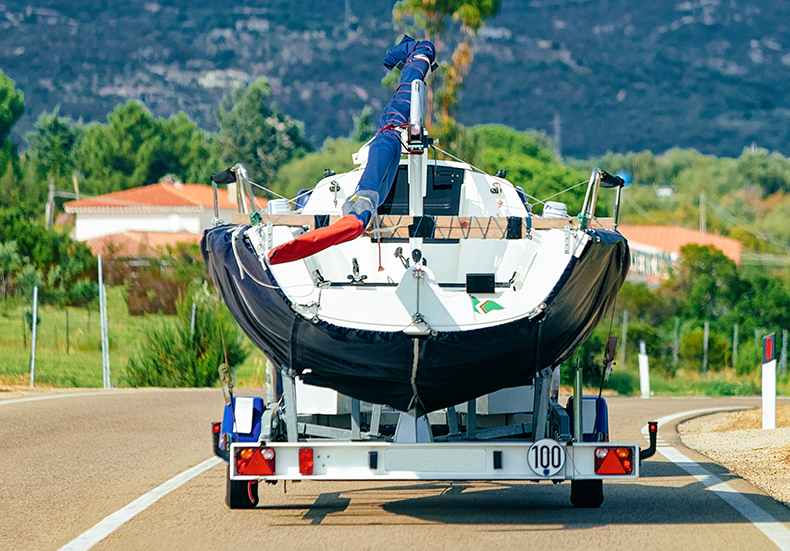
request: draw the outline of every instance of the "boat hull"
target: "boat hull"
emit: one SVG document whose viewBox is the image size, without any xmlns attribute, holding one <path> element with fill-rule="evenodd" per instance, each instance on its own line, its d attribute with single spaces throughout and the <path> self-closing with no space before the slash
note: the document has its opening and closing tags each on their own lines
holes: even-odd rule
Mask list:
<svg viewBox="0 0 790 551">
<path fill-rule="evenodd" d="M 244 239 L 239 239 L 234 250 L 231 240 L 242 233 L 237 226 L 226 225 L 207 230 L 200 244 L 204 259 L 219 292 L 242 329 L 278 369 L 300 377 L 307 384 L 331 388 L 343 394 L 369 402 L 385 404 L 401 410 L 417 409 L 426 412 L 457 404 L 502 388 L 528 384 L 539 370 L 558 365 L 587 339 L 613 301 L 625 278 L 630 262 L 630 254 L 626 241 L 619 232 L 607 230 L 588 230 L 590 237 L 582 253 L 573 258 L 547 298 L 542 313 L 507 323 L 472 330 L 437 332 L 418 338 L 400 331 L 378 331 L 341 327 L 316 318 L 308 319 L 296 313 L 270 271 Z"/>
</svg>

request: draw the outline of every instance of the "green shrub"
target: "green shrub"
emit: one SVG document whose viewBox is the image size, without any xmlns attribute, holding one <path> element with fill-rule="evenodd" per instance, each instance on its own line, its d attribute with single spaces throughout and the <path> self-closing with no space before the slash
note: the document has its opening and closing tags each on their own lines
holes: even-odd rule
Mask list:
<svg viewBox="0 0 790 551">
<path fill-rule="evenodd" d="M 567 385 L 573 385 L 575 369 L 577 362 L 582 369 L 582 375 L 583 383 L 587 386 L 594 387 L 598 387 L 600 384 L 605 348 L 605 344 L 602 331 L 596 330 L 571 356 L 563 365 L 560 371 L 560 379 L 562 384 Z"/>
<path fill-rule="evenodd" d="M 681 337 L 680 348 L 679 353 L 685 367 L 697 371 L 701 371 L 702 367 L 704 343 L 704 328 L 697 328 L 690 331 Z M 727 365 L 730 360 L 730 354 L 731 344 L 728 339 L 711 330 L 709 331 L 708 352 L 708 369 L 711 371 L 718 371 Z"/>
<path fill-rule="evenodd" d="M 738 349 L 738 363 L 736 367 L 736 372 L 738 376 L 754 374 L 759 373 L 762 362 L 762 344 L 756 344 L 752 341 L 741 342 Z"/>
<path fill-rule="evenodd" d="M 179 301 L 175 322 L 164 320 L 145 329 L 145 337 L 127 363 L 125 381 L 130 386 L 187 387 L 214 386 L 218 379 L 217 367 L 225 361 L 225 349 L 227 353 L 227 362 L 232 370 L 246 359 L 248 352 L 243 345 L 239 328 L 224 305 L 217 308 L 218 297 L 204 287 L 186 298 Z M 193 300 L 196 305 L 196 319 L 194 335 L 190 328 Z"/>
<path fill-rule="evenodd" d="M 672 342 L 656 328 L 648 324 L 638 323 L 629 323 L 628 328 L 628 348 L 633 350 L 635 354 L 638 353 L 640 340 L 644 340 L 651 372 L 659 372 L 671 376 L 674 372 L 676 368 L 672 364 Z"/>
<path fill-rule="evenodd" d="M 613 371 L 610 376 L 608 382 L 605 387 L 614 391 L 621 395 L 630 396 L 637 394 L 639 387 L 639 379 L 637 375 L 631 372 L 625 371 Z"/>
</svg>

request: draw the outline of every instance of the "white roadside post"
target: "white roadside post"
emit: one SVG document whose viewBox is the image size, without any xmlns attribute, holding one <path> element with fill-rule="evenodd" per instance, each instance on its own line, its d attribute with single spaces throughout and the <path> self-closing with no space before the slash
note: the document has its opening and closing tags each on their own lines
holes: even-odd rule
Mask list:
<svg viewBox="0 0 790 551">
<path fill-rule="evenodd" d="M 639 340 L 639 347 L 638 360 L 640 379 L 641 398 L 650 398 L 649 366 L 649 362 L 646 350 L 645 340 Z"/>
<path fill-rule="evenodd" d="M 35 357 L 36 347 L 37 325 L 36 321 L 37 319 L 37 310 L 38 286 L 34 287 L 33 300 L 32 329 L 31 354 L 30 367 L 30 388 L 34 387 L 35 373 Z"/>
<path fill-rule="evenodd" d="M 776 429 L 776 369 L 777 363 L 776 359 L 775 332 L 763 338 L 762 382 L 762 413 L 763 429 Z"/>
</svg>

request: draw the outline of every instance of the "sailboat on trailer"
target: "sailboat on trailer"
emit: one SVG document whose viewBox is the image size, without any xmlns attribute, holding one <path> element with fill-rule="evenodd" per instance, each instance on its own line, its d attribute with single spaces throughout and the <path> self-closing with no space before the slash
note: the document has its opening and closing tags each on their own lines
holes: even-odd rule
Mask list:
<svg viewBox="0 0 790 551">
<path fill-rule="evenodd" d="M 428 154 L 433 145 L 423 126 L 424 79 L 434 64 L 433 44 L 406 38 L 386 55 L 385 67 L 402 66 L 400 85 L 381 117 L 377 134 L 354 158 L 360 167 L 345 174 L 327 174 L 312 190 L 298 197 L 292 210 L 288 201 L 269 201 L 268 213 L 256 212 L 247 172 L 241 164 L 213 177 L 215 185 L 235 181 L 242 212 L 233 224 L 222 224 L 206 231 L 201 243 L 204 258 L 218 290 L 240 326 L 282 374 L 362 400 L 423 413 L 458 404 L 500 389 L 529 384 L 538 373 L 561 364 L 586 340 L 614 300 L 629 268 L 630 256 L 626 240 L 615 228 L 623 180 L 598 169 L 593 171 L 579 216 L 570 217 L 560 209 L 544 209 L 543 216 L 534 216 L 523 192 L 502 177 L 488 175 L 461 161 L 436 160 Z M 617 188 L 614 219 L 593 216 L 601 187 Z"/>
</svg>

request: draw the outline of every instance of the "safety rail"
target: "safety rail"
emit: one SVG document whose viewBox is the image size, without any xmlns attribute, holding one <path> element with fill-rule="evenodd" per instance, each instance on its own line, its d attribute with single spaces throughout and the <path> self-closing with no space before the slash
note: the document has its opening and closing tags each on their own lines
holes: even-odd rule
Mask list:
<svg viewBox="0 0 790 551">
<path fill-rule="evenodd" d="M 432 216 L 384 215 L 379 217 L 379 226 L 378 230 L 372 228 L 364 234 L 369 237 L 396 238 L 408 238 L 416 233 L 423 237 L 435 239 L 519 239 L 530 238 L 530 230 L 569 229 L 585 229 L 577 218 L 511 217 L 486 217 Z M 293 214 L 271 215 L 260 212 L 260 222 L 264 224 L 270 223 L 275 226 L 301 227 L 309 231 L 337 222 L 341 215 L 315 215 Z M 614 229 L 614 218 L 594 218 L 587 220 L 586 227 L 592 229 Z M 250 223 L 249 214 L 233 214 L 232 223 L 241 225 Z"/>
</svg>

